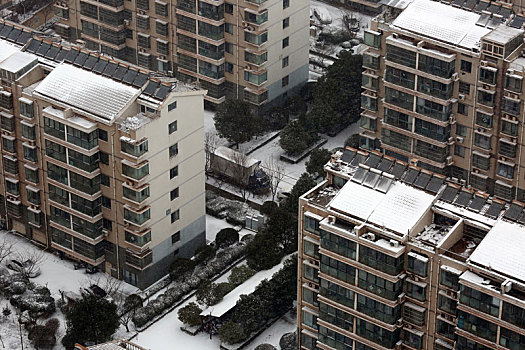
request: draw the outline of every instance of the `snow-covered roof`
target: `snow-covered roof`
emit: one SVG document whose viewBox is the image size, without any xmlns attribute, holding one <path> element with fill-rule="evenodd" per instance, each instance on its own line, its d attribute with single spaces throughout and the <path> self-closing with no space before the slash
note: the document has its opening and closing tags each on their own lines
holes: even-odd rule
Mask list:
<svg viewBox="0 0 525 350">
<path fill-rule="evenodd" d="M 13 54 L 20 51 L 20 49 L 14 45 L 7 42 L 3 40 L 0 40 L 0 62 L 4 61 L 6 59 Z"/>
<path fill-rule="evenodd" d="M 332 209 L 348 214 L 361 219 L 366 220 L 385 196 L 385 193 L 380 192 L 373 189 L 351 181 L 348 181 L 335 197 L 330 204 L 331 209 Z"/>
<path fill-rule="evenodd" d="M 254 292 L 259 284 L 265 279 L 269 279 L 284 266 L 284 261 L 288 258 L 284 258 L 282 262 L 268 270 L 259 271 L 253 276 L 224 296 L 224 297 L 218 304 L 210 306 L 200 313 L 201 316 L 206 316 L 221 317 L 235 306 L 241 295 L 248 295 Z"/>
<path fill-rule="evenodd" d="M 368 221 L 381 226 L 386 226 L 390 229 L 401 234 L 407 234 L 412 229 L 425 213 L 433 204 L 435 196 L 397 181 L 390 189 L 379 205 L 375 209 L 369 218 Z"/>
<path fill-rule="evenodd" d="M 24 52 L 17 51 L 10 55 L 0 63 L 0 69 L 8 71 L 12 73 L 16 73 L 34 62 L 38 61 L 37 56 Z"/>
<path fill-rule="evenodd" d="M 523 30 L 504 25 L 500 25 L 492 31 L 483 37 L 483 39 L 503 45 L 513 39 L 518 35 L 523 34 Z"/>
<path fill-rule="evenodd" d="M 480 266 L 485 267 L 491 271 L 515 278 L 525 283 L 525 227 L 520 224 L 499 220 L 487 234 L 469 258 L 468 262 Z"/>
<path fill-rule="evenodd" d="M 479 48 L 481 44 L 481 38 L 490 32 L 490 29 L 476 25 L 481 15 L 438 2 L 429 0 L 415 0 L 392 22 L 392 26 L 402 29 L 427 37 L 469 49 Z"/>
<path fill-rule="evenodd" d="M 218 146 L 214 153 L 217 156 L 230 161 L 236 163 L 240 160 L 236 158 L 236 154 L 240 153 L 230 148 L 223 146 Z M 256 159 L 248 156 L 246 156 L 245 166 L 250 167 L 259 163 L 259 160 Z"/>
<path fill-rule="evenodd" d="M 41 82 L 35 90 L 35 93 L 61 102 L 73 107 L 93 114 L 108 121 L 113 121 L 123 109 L 127 105 L 139 94 L 139 90 L 133 87 L 117 82 L 113 80 L 67 64 L 61 64 L 51 71 L 47 77 Z"/>
<path fill-rule="evenodd" d="M 381 0 L 380 3 L 385 6 L 400 9 L 404 9 L 413 1 L 411 0 Z"/>
<path fill-rule="evenodd" d="M 410 186 L 397 182 L 392 185 L 386 194 L 379 191 L 351 181 L 348 181 L 330 204 L 331 208 L 341 212 L 389 229 L 402 235 L 407 234 L 433 204 L 435 196 Z"/>
</svg>

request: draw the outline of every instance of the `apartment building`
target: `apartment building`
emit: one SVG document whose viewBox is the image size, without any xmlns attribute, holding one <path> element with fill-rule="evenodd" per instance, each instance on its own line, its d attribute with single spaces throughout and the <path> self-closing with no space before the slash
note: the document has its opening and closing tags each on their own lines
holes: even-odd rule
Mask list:
<svg viewBox="0 0 525 350">
<path fill-rule="evenodd" d="M 332 350 L 437 349 L 520 349 L 525 342 L 525 277 L 524 273 L 525 223 L 524 205 L 516 201 L 509 205 L 484 193 L 447 182 L 443 176 L 378 153 L 349 149 L 336 153 L 325 167 L 327 179 L 301 197 L 299 203 L 298 328 L 299 348 Z"/>
<path fill-rule="evenodd" d="M 368 150 L 377 149 L 395 158 L 450 177 L 505 200 L 525 200 L 525 180 L 522 169 L 524 162 L 521 151 L 524 142 L 523 121 L 523 82 L 525 63 L 523 55 L 523 27 L 525 17 L 513 13 L 511 9 L 495 3 L 454 1 L 451 5 L 427 0 L 416 0 L 408 5 L 401 3 L 375 18 L 369 31 L 365 32 L 365 41 L 369 46 L 363 57 L 363 81 L 361 131 L 361 147 Z"/>
<path fill-rule="evenodd" d="M 73 1 L 56 1 L 55 12 L 60 19 L 54 30 L 68 41 L 82 40 L 88 49 L 102 52 L 152 70 L 173 74 L 183 81 L 199 83 L 202 88 L 207 90 L 206 105 L 212 107 L 223 102 L 227 98 L 245 99 L 256 108 L 277 103 L 305 83 L 308 77 L 309 23 L 309 2 L 300 0 L 179 0 L 175 1 L 147 0 L 77 0 Z"/>
<path fill-rule="evenodd" d="M 205 243 L 203 120 L 203 99 L 205 91 L 173 79 L 153 78 L 151 72 L 73 47 L 65 47 L 34 37 L 28 30 L 0 21 L 0 70 L 2 84 L 0 93 L 1 141 L 0 212 L 7 227 L 46 247 L 50 247 L 67 256 L 142 288 L 151 284 L 167 273 L 170 264 L 176 256 L 191 257 L 196 248 Z"/>
</svg>

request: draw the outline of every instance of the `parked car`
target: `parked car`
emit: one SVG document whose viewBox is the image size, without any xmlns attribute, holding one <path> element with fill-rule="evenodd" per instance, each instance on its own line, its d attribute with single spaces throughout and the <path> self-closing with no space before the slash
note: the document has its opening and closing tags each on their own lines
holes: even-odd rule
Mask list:
<svg viewBox="0 0 525 350">
<path fill-rule="evenodd" d="M 24 274 L 28 277 L 30 278 L 34 278 L 40 275 L 41 273 L 40 268 L 36 266 L 34 266 L 34 263 L 30 260 L 26 260 L 26 261 L 22 263 L 17 260 L 13 259 L 9 259 L 6 263 L 6 266 L 10 269 L 17 272 Z"/>
</svg>

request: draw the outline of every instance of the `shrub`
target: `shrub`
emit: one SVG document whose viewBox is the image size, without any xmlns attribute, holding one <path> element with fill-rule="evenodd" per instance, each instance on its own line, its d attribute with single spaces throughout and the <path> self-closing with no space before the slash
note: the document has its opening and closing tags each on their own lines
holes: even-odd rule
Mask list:
<svg viewBox="0 0 525 350">
<path fill-rule="evenodd" d="M 238 242 L 239 238 L 239 234 L 236 229 L 230 228 L 224 228 L 218 232 L 215 241 L 217 248 L 224 248 L 230 246 L 235 243 Z"/>
<path fill-rule="evenodd" d="M 28 335 L 29 338 L 33 343 L 37 349 L 42 348 L 53 348 L 56 343 L 56 332 L 60 324 L 58 319 L 54 318 L 49 320 L 43 325 L 35 325 L 30 331 Z"/>
<path fill-rule="evenodd" d="M 201 319 L 200 314 L 203 310 L 194 302 L 192 302 L 178 310 L 178 314 L 179 320 L 185 324 L 192 326 L 201 326 Z"/>
<path fill-rule="evenodd" d="M 231 320 L 229 320 L 220 327 L 219 332 L 219 337 L 221 341 L 230 344 L 235 344 L 240 342 L 246 338 L 243 329 L 239 324 L 235 323 Z"/>
<path fill-rule="evenodd" d="M 301 153 L 307 149 L 315 140 L 312 133 L 308 132 L 299 121 L 292 121 L 280 132 L 280 138 L 279 143 L 282 149 L 291 155 L 297 155 Z"/>
<path fill-rule="evenodd" d="M 255 236 L 253 240 L 247 244 L 245 253 L 248 266 L 257 271 L 268 269 L 279 263 L 283 255 L 282 251 L 274 239 L 268 234 L 264 233 L 260 233 Z"/>
<path fill-rule="evenodd" d="M 181 280 L 185 278 L 189 274 L 193 272 L 195 268 L 195 262 L 189 259 L 183 258 L 175 258 L 170 267 L 170 278 L 175 281 Z"/>
<path fill-rule="evenodd" d="M 230 276 L 228 278 L 229 283 L 236 286 L 240 285 L 251 277 L 256 273 L 255 270 L 254 270 L 249 267 L 245 265 L 242 265 L 237 267 L 232 267 Z"/>
<path fill-rule="evenodd" d="M 293 350 L 297 349 L 297 336 L 296 332 L 291 332 L 289 333 L 285 333 L 281 338 L 279 342 L 279 347 L 280 345 L 281 350 Z"/>
<path fill-rule="evenodd" d="M 271 215 L 274 210 L 278 207 L 278 204 L 276 202 L 272 201 L 266 201 L 262 204 L 261 209 L 261 213 L 267 215 Z"/>
<path fill-rule="evenodd" d="M 277 350 L 277 348 L 270 344 L 266 344 L 261 344 L 257 346 L 254 350 Z"/>
<path fill-rule="evenodd" d="M 196 264 L 205 263 L 212 259 L 215 255 L 216 251 L 212 246 L 204 244 L 204 245 L 200 246 L 195 252 L 195 259 L 194 259 Z"/>
<path fill-rule="evenodd" d="M 348 137 L 345 142 L 345 146 L 347 146 L 358 149 L 359 147 L 359 142 L 360 138 L 359 134 L 355 134 Z"/>
</svg>

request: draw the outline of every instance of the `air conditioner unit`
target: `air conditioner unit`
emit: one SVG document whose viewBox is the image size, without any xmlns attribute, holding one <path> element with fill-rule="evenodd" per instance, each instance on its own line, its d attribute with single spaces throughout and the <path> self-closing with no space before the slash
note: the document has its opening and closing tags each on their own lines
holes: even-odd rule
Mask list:
<svg viewBox="0 0 525 350">
<path fill-rule="evenodd" d="M 145 53 L 148 51 L 144 48 L 139 48 L 139 52 L 141 53 Z"/>
<path fill-rule="evenodd" d="M 247 30 L 252 32 L 256 30 L 257 29 L 253 26 L 247 26 L 246 29 Z"/>
<path fill-rule="evenodd" d="M 517 143 L 517 138 L 511 138 L 511 142 L 516 143 Z"/>
<path fill-rule="evenodd" d="M 101 231 L 104 236 L 108 236 L 109 232 L 107 229 L 102 229 Z"/>
<path fill-rule="evenodd" d="M 139 10 L 138 13 L 140 15 L 146 15 L 146 12 L 143 10 Z"/>
<path fill-rule="evenodd" d="M 464 138 L 463 137 L 457 136 L 456 138 L 456 142 L 458 143 L 462 143 L 464 142 Z"/>
<path fill-rule="evenodd" d="M 312 282 L 308 282 L 308 286 L 312 288 L 313 288 L 313 284 L 314 285 Z"/>
<path fill-rule="evenodd" d="M 124 21 L 124 25 L 127 26 L 131 25 L 130 24 L 130 20 L 126 19 Z"/>
<path fill-rule="evenodd" d="M 481 127 L 478 127 L 477 130 L 479 132 L 485 132 L 485 129 Z"/>
<path fill-rule="evenodd" d="M 452 156 L 448 156 L 446 159 L 446 163 L 447 165 L 451 165 L 453 164 L 453 160 Z"/>
<path fill-rule="evenodd" d="M 420 280 L 419 276 L 415 275 L 413 275 L 413 279 L 415 282 L 419 282 Z"/>
<path fill-rule="evenodd" d="M 413 327 L 413 325 L 408 323 L 406 325 L 407 330 L 408 329 L 412 329 Z"/>
<path fill-rule="evenodd" d="M 159 59 L 162 60 L 166 60 L 166 56 L 162 55 L 159 55 Z"/>
<path fill-rule="evenodd" d="M 453 144 L 454 142 L 454 138 L 453 137 L 449 137 L 448 141 L 446 142 L 449 144 Z"/>
<path fill-rule="evenodd" d="M 395 247 L 395 248 L 399 247 L 399 242 L 393 239 L 392 238 L 389 242 L 389 244 L 391 247 Z"/>
<path fill-rule="evenodd" d="M 499 160 L 504 161 L 505 161 L 505 157 L 501 156 L 500 155 Z"/>
<path fill-rule="evenodd" d="M 331 224 L 335 224 L 335 220 L 336 220 L 335 216 L 329 215 L 328 218 L 328 223 Z"/>
<path fill-rule="evenodd" d="M 454 73 L 452 76 L 452 80 L 454 81 L 458 81 L 459 79 L 459 75 L 458 73 Z"/>
<path fill-rule="evenodd" d="M 512 281 L 508 280 L 505 280 L 501 285 L 501 290 L 505 293 L 507 293 L 511 291 L 512 287 Z"/>
<path fill-rule="evenodd" d="M 459 94 L 458 97 L 460 101 L 464 101 L 465 99 L 465 95 L 463 94 Z"/>
<path fill-rule="evenodd" d="M 480 66 L 485 67 L 489 64 L 488 63 L 487 61 L 480 61 Z"/>
<path fill-rule="evenodd" d="M 371 233 L 367 233 L 363 235 L 362 238 L 372 241 L 375 241 L 375 234 Z"/>
<path fill-rule="evenodd" d="M 249 22 L 243 21 L 242 20 L 242 24 L 243 28 L 246 28 L 250 25 Z"/>
<path fill-rule="evenodd" d="M 464 179 L 460 179 L 460 184 L 464 186 L 466 185 L 466 180 Z"/>
</svg>

